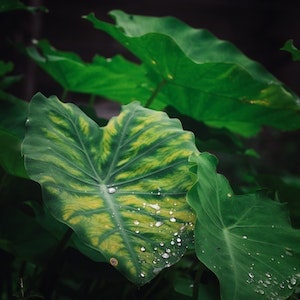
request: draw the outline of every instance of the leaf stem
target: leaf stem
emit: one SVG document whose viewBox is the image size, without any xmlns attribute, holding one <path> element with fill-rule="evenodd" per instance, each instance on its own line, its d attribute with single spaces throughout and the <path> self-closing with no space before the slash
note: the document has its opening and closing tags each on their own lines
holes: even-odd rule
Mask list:
<svg viewBox="0 0 300 300">
<path fill-rule="evenodd" d="M 198 269 L 195 275 L 194 282 L 193 291 L 193 295 L 192 299 L 194 300 L 198 300 L 199 285 L 200 285 L 202 275 L 205 269 L 205 268 L 204 264 L 200 262 L 199 265 Z"/>
<path fill-rule="evenodd" d="M 146 102 L 145 106 L 143 107 L 148 108 L 149 108 L 152 103 L 157 95 L 167 82 L 164 78 L 156 87 L 155 89 Z"/>
<path fill-rule="evenodd" d="M 65 100 L 69 91 L 66 89 L 64 89 L 61 96 L 61 101 L 65 102 Z"/>
<path fill-rule="evenodd" d="M 89 100 L 89 106 L 92 108 L 94 105 L 96 97 L 96 95 L 92 94 L 91 93 Z"/>
</svg>

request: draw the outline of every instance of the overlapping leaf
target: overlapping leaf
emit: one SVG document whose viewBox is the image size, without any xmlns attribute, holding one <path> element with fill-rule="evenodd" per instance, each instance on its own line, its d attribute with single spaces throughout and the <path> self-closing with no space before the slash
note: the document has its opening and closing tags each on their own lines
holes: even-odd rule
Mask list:
<svg viewBox="0 0 300 300">
<path fill-rule="evenodd" d="M 300 127 L 299 105 L 297 101 L 298 97 L 288 90 L 259 64 L 247 58 L 230 43 L 219 40 L 207 31 L 194 29 L 174 18 L 169 17 L 163 18 L 147 17 L 128 15 L 121 11 L 112 11 L 111 14 L 116 21 L 116 25 L 100 21 L 92 13 L 86 17 L 96 28 L 106 32 L 121 43 L 143 61 L 153 72 L 151 80 L 157 84 L 163 82 L 165 85 L 156 99 L 175 107 L 181 112 L 214 127 L 224 127 L 243 135 L 250 136 L 254 134 L 264 125 L 268 125 L 287 130 L 295 129 Z"/>
<path fill-rule="evenodd" d="M 31 101 L 26 134 L 22 147 L 25 158 L 25 165 L 30 178 L 40 183 L 42 187 L 44 202 L 53 215 L 59 220 L 69 225 L 86 244 L 102 253 L 110 263 L 136 284 L 141 285 L 152 279 L 160 270 L 173 264 L 181 258 L 192 239 L 194 215 L 185 199 L 186 193 L 193 183 L 192 175 L 188 171 L 188 158 L 191 153 L 197 152 L 191 133 L 183 131 L 180 122 L 174 119 L 169 119 L 166 114 L 143 108 L 136 102 L 125 106 L 119 116 L 111 119 L 106 127 L 101 128 L 72 104 L 62 104 L 55 96 L 48 99 L 38 93 Z"/>
<path fill-rule="evenodd" d="M 155 86 L 148 81 L 146 77 L 146 70 L 143 66 L 128 61 L 121 56 L 116 56 L 112 58 L 106 59 L 100 56 L 95 56 L 91 63 L 83 62 L 81 58 L 74 53 L 60 51 L 54 48 L 45 40 L 38 41 L 36 46 L 27 48 L 27 54 L 33 59 L 66 90 L 75 92 L 86 93 L 100 96 L 117 101 L 123 104 L 127 104 L 134 100 L 139 100 L 143 105 L 151 95 Z M 161 104 L 156 108 L 162 108 Z"/>
<path fill-rule="evenodd" d="M 10 174 L 27 178 L 27 175 L 24 166 L 23 160 L 21 154 L 21 143 L 25 133 L 25 124 L 27 112 L 27 103 L 5 92 L 0 90 L 0 102 L 1 106 L 0 117 L 0 165 Z"/>
<path fill-rule="evenodd" d="M 289 297 L 300 281 L 300 231 L 292 228 L 289 221 L 286 206 L 280 203 L 261 197 L 257 194 L 235 196 L 225 177 L 216 173 L 216 158 L 204 152 L 198 156 L 193 156 L 192 161 L 197 164 L 198 183 L 188 192 L 188 201 L 197 213 L 197 218 L 195 230 L 195 243 L 197 256 L 204 264 L 216 274 L 220 282 L 222 299 L 279 299 Z"/>
</svg>

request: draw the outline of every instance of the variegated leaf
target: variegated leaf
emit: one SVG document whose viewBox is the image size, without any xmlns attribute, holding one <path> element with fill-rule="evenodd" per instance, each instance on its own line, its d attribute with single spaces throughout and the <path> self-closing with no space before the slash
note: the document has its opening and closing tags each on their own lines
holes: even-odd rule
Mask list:
<svg viewBox="0 0 300 300">
<path fill-rule="evenodd" d="M 169 118 L 166 114 L 141 107 L 137 102 L 124 106 L 119 116 L 112 118 L 106 127 L 101 128 L 74 105 L 61 103 L 56 97 L 47 98 L 38 93 L 30 103 L 27 124 L 27 131 L 22 148 L 25 159 L 25 166 L 30 178 L 40 183 L 45 204 L 56 218 L 70 226 L 86 244 L 102 253 L 108 261 L 130 280 L 138 285 L 142 285 L 149 281 L 162 269 L 170 266 L 180 259 L 193 239 L 193 226 L 195 217 L 192 210 L 186 202 L 186 193 L 195 181 L 189 171 L 188 158 L 191 153 L 197 152 L 192 134 L 183 130 L 178 120 Z"/>
</svg>

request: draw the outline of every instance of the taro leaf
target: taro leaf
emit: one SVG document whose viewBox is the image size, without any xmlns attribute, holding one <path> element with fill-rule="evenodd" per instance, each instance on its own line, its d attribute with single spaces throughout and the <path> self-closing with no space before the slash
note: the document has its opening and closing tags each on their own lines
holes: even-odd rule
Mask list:
<svg viewBox="0 0 300 300">
<path fill-rule="evenodd" d="M 100 21 L 92 14 L 85 17 L 92 22 L 95 28 L 105 31 L 118 41 L 133 53 L 152 70 L 151 81 L 165 84 L 156 98 L 160 101 L 173 106 L 180 112 L 214 127 L 224 127 L 234 132 L 247 136 L 254 135 L 264 125 L 269 125 L 281 129 L 292 130 L 300 127 L 300 119 L 298 98 L 259 64 L 251 60 L 244 55 L 230 43 L 218 39 L 206 30 L 194 29 L 174 18 L 170 17 L 163 18 L 128 15 L 121 11 L 112 11 L 111 14 L 116 21 L 116 25 Z"/>
<path fill-rule="evenodd" d="M 300 50 L 295 47 L 293 43 L 293 40 L 288 40 L 281 49 L 282 50 L 284 50 L 290 53 L 291 54 L 294 61 L 300 61 Z"/>
<path fill-rule="evenodd" d="M 42 94 L 36 94 L 30 104 L 26 135 L 22 147 L 25 158 L 25 166 L 30 178 L 41 184 L 44 202 L 46 206 L 58 220 L 69 225 L 88 246 L 101 252 L 111 264 L 137 285 L 142 285 L 149 281 L 162 269 L 170 266 L 180 259 L 193 238 L 193 222 L 195 217 L 192 210 L 186 202 L 186 193 L 195 180 L 189 171 L 188 156 L 196 151 L 192 133 L 183 131 L 179 120 L 169 118 L 165 113 L 145 109 L 135 102 L 125 106 L 119 116 L 111 119 L 106 127 L 101 128 L 74 105 L 61 103 L 56 97 L 45 98 Z"/>
<path fill-rule="evenodd" d="M 216 173 L 216 161 L 215 157 L 207 153 L 203 153 L 198 156 L 194 155 L 191 160 L 198 165 L 198 183 L 188 192 L 188 201 L 197 213 L 197 219 L 195 229 L 195 245 L 198 258 L 217 275 L 220 283 L 222 299 L 280 299 L 285 298 L 292 294 L 300 280 L 300 231 L 292 228 L 289 221 L 287 209 L 285 205 L 263 197 L 258 194 L 234 195 L 228 182 L 224 176 Z"/>
<path fill-rule="evenodd" d="M 69 91 L 91 94 L 100 96 L 117 101 L 123 104 L 128 104 L 134 100 L 138 100 L 144 104 L 151 95 L 155 86 L 148 81 L 146 77 L 146 70 L 144 67 L 128 61 L 121 56 L 116 56 L 112 58 L 106 59 L 100 56 L 95 56 L 92 63 L 85 63 L 79 56 L 72 52 L 60 51 L 54 48 L 45 40 L 41 40 L 33 47 L 28 47 L 27 52 L 30 57 L 65 89 Z M 161 108 L 161 105 L 156 108 Z"/>
</svg>

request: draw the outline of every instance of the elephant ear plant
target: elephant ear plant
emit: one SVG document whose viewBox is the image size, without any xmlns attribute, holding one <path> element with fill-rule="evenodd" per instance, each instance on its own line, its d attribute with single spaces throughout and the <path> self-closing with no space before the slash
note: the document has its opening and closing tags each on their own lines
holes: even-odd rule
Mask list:
<svg viewBox="0 0 300 300">
<path fill-rule="evenodd" d="M 25 124 L 17 125 L 25 135 L 20 148 L 22 134 L 15 134 L 13 155 L 23 153 L 25 169 L 4 167 L 7 172 L 16 176 L 28 177 L 41 185 L 43 208 L 32 200 L 25 203 L 32 208 L 36 222 L 53 235 L 58 231 L 66 233 L 63 241 L 93 260 L 99 268 L 109 265 L 140 289 L 139 299 L 162 299 L 167 296 L 176 299 L 285 299 L 296 294 L 300 279 L 300 231 L 291 226 L 287 205 L 261 192 L 235 194 L 228 180 L 216 170 L 218 162 L 216 156 L 204 151 L 205 145 L 201 130 L 218 137 L 227 137 L 236 152 L 254 153 L 247 150 L 242 141 L 256 135 L 265 125 L 282 130 L 300 129 L 299 98 L 259 64 L 249 59 L 230 43 L 218 39 L 206 30 L 194 29 L 174 18 L 161 18 L 129 15 L 121 11 L 112 11 L 115 24 L 103 22 L 91 14 L 84 17 L 97 28 L 109 34 L 137 57 L 141 63 L 131 62 L 119 55 L 108 59 L 97 55 L 91 63 L 85 63 L 76 53 L 60 51 L 52 47 L 48 41 L 42 40 L 26 50 L 28 55 L 55 80 L 62 86 L 65 92 L 83 93 L 113 100 L 122 104 L 121 112 L 103 125 L 97 116 L 85 107 L 84 112 L 77 105 L 61 101 L 55 96 L 47 97 L 38 92 L 28 104 L 13 98 L 8 107 L 16 107 L 18 120 L 24 118 L 23 105 L 28 111 Z M 84 291 L 84 296 L 96 298 L 92 291 L 97 289 L 97 297 L 114 297 L 115 289 L 109 295 L 101 283 L 99 288 L 91 284 Z M 4 115 L 1 124 L 1 139 L 14 132 L 4 124 L 8 117 Z M 129 297 L 132 286 L 128 285 L 118 297 Z M 1 153 L 1 164 L 8 153 Z M 6 250 L 15 253 L 10 248 L 1 246 Z M 196 129 L 187 132 L 186 127 Z"/>
</svg>

